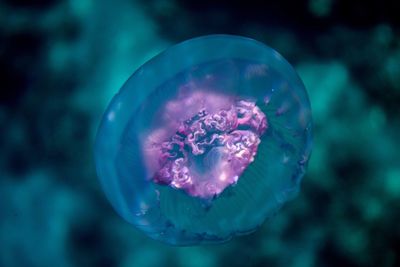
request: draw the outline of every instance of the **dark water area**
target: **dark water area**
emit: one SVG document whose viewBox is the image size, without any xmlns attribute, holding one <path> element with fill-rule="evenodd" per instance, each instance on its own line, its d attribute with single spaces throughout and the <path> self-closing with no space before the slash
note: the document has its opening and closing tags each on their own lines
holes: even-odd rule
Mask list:
<svg viewBox="0 0 400 267">
<path fill-rule="evenodd" d="M 397 1 L 347 1 L 343 0 L 253 1 L 118 0 L 114 1 L 73 0 L 7 1 L 0 2 L 0 266 L 212 266 L 291 266 L 295 267 L 322 266 L 400 266 L 400 140 L 400 9 Z M 151 240 L 117 215 L 105 197 L 97 177 L 93 156 L 94 139 L 101 117 L 111 98 L 134 71 L 149 59 L 170 46 L 189 38 L 212 33 L 222 33 L 242 35 L 256 39 L 277 50 L 294 66 L 304 83 L 310 98 L 314 123 L 314 140 L 312 156 L 298 196 L 254 233 L 234 239 L 226 244 L 189 247 L 172 247 Z"/>
</svg>

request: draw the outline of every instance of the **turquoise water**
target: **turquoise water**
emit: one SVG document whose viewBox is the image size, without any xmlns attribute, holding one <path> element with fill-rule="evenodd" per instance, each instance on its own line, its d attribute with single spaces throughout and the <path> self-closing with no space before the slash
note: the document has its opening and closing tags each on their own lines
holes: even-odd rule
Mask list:
<svg viewBox="0 0 400 267">
<path fill-rule="evenodd" d="M 103 1 L 67 1 L 63 0 L 19 1 L 4 0 L 0 4 L 0 68 L 1 72 L 0 109 L 0 266 L 293 266 L 399 266 L 399 203 L 400 194 L 399 143 L 400 59 L 398 9 L 391 1 L 293 1 L 285 0 L 271 4 L 249 1 L 244 5 L 236 1 L 223 1 L 217 4 L 212 1 Z M 109 203 L 98 180 L 93 155 L 96 131 L 110 100 L 134 71 L 151 58 L 172 45 L 196 36 L 225 33 L 248 36 L 272 47 L 288 60 L 302 79 L 309 95 L 314 125 L 313 151 L 298 195 L 254 233 L 234 238 L 225 244 L 190 247 L 171 247 L 152 240 L 123 220 Z"/>
</svg>

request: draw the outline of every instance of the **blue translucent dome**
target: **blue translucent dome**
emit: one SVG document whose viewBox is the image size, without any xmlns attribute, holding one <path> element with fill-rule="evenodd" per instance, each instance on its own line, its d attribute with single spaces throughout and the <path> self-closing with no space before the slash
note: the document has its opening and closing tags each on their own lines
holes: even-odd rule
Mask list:
<svg viewBox="0 0 400 267">
<path fill-rule="evenodd" d="M 310 104 L 303 84 L 290 64 L 274 50 L 259 42 L 248 38 L 228 35 L 210 35 L 189 40 L 173 46 L 142 65 L 129 79 L 114 97 L 104 115 L 96 137 L 95 156 L 97 172 L 106 195 L 114 208 L 122 217 L 153 239 L 176 245 L 189 245 L 224 242 L 236 235 L 252 232 L 279 209 L 282 204 L 297 194 L 311 152 L 312 124 Z"/>
</svg>

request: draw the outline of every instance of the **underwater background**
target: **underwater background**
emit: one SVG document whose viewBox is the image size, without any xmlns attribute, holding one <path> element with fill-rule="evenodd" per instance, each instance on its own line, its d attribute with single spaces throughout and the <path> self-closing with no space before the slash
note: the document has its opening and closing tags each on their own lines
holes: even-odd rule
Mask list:
<svg viewBox="0 0 400 267">
<path fill-rule="evenodd" d="M 89 0 L 2 0 L 0 7 L 0 266 L 145 266 L 186 266 L 190 267 L 219 266 L 272 266 L 297 267 L 320 266 L 400 266 L 400 24 L 399 7 L 397 1 L 325 0 L 238 1 L 130 0 L 98 1 Z M 117 215 L 106 199 L 96 175 L 93 156 L 94 138 L 102 115 L 109 101 L 136 68 L 161 51 L 176 43 L 193 37 L 215 33 L 243 35 L 261 41 L 280 52 L 295 68 L 304 82 L 310 98 L 314 122 L 314 142 L 312 156 L 298 196 L 253 234 L 235 238 L 226 244 L 191 247 L 173 247 L 151 240 Z"/>
</svg>

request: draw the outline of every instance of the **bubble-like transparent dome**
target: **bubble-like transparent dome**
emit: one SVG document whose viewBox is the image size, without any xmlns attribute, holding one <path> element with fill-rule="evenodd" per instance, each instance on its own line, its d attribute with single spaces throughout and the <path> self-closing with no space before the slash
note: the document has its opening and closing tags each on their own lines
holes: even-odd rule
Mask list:
<svg viewBox="0 0 400 267">
<path fill-rule="evenodd" d="M 152 238 L 174 245 L 188 245 L 224 242 L 236 235 L 252 232 L 279 209 L 282 204 L 296 195 L 311 152 L 312 124 L 310 105 L 304 86 L 292 67 L 282 56 L 264 44 L 248 38 L 228 35 L 210 35 L 189 40 L 173 46 L 141 66 L 129 79 L 113 99 L 105 113 L 97 134 L 95 149 L 96 167 L 103 189 L 114 208 L 122 217 Z"/>
</svg>

